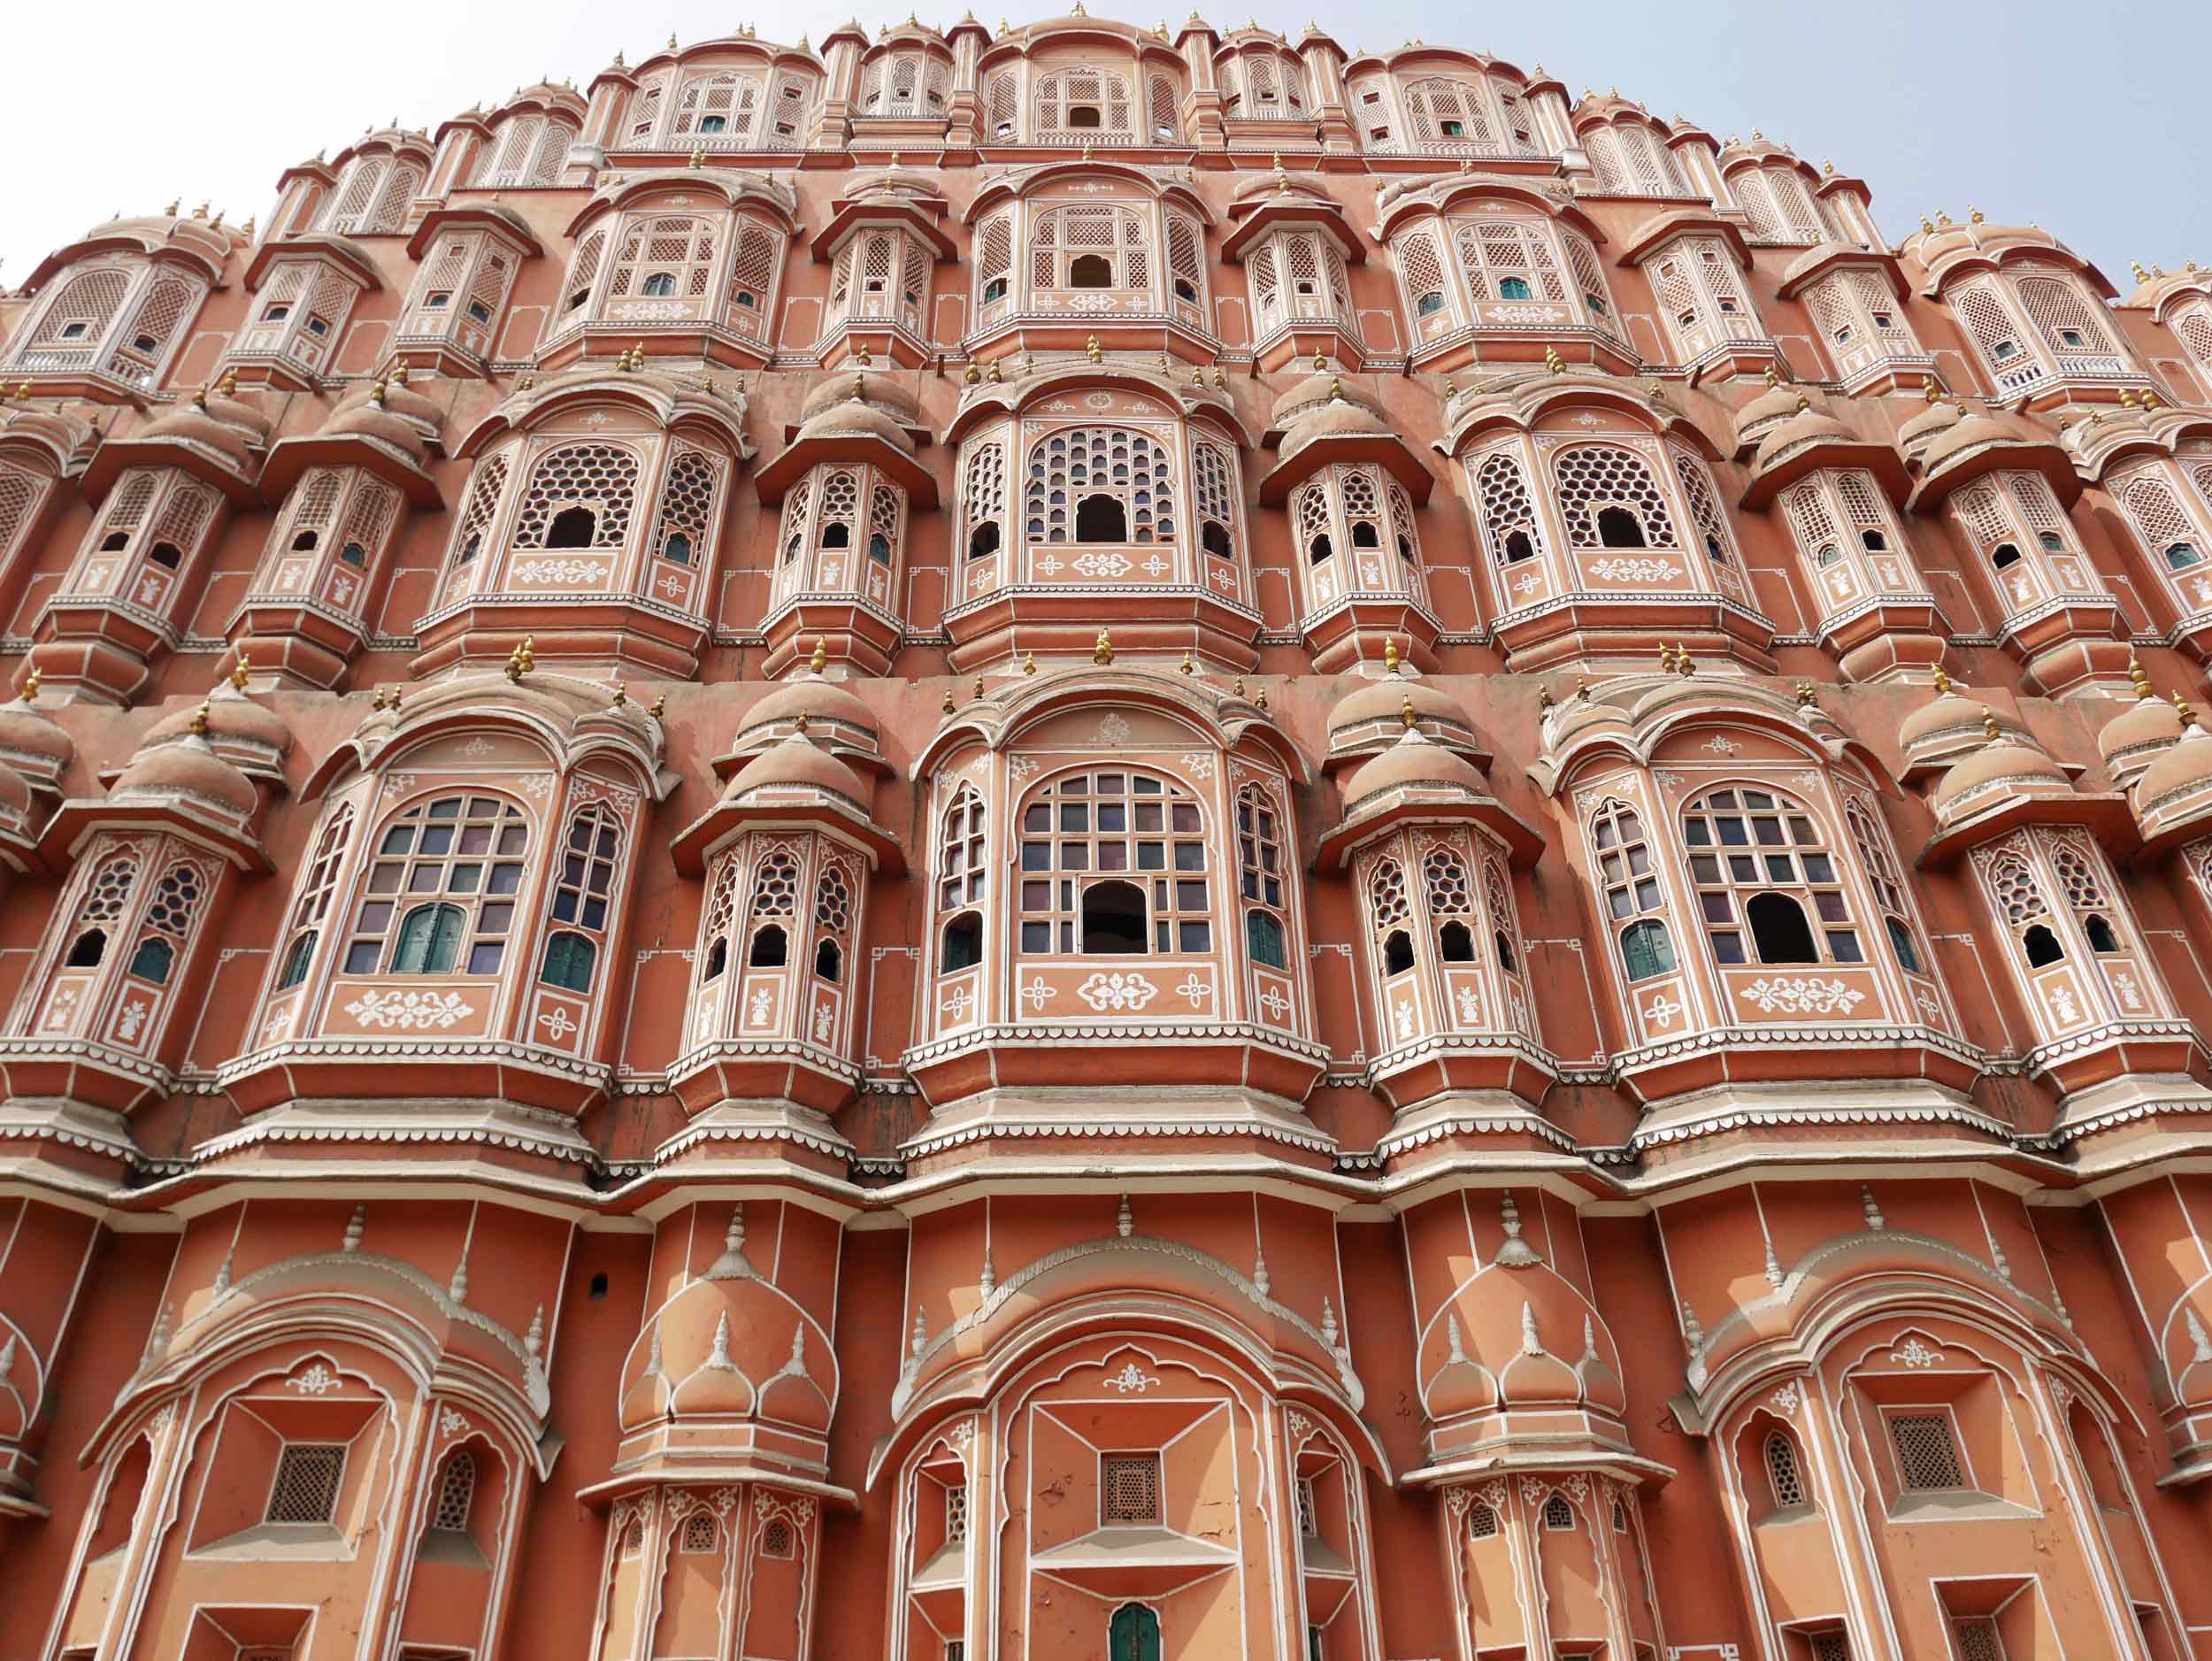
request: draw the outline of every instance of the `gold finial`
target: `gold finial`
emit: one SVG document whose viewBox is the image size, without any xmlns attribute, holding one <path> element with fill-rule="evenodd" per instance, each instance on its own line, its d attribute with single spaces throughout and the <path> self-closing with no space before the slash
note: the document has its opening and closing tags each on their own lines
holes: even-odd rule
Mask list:
<svg viewBox="0 0 2212 1661">
<path fill-rule="evenodd" d="M 2132 650 L 2126 667 L 2139 700 L 2154 698 L 2156 695 L 2147 672 Z"/>
<path fill-rule="evenodd" d="M 163 211 L 165 217 L 174 218 L 180 211 L 181 201 L 180 196 L 173 199 Z"/>
<path fill-rule="evenodd" d="M 1255 698 L 1255 707 L 1264 713 L 1268 708 L 1268 701 L 1266 688 L 1263 687 L 1257 689 Z"/>
<path fill-rule="evenodd" d="M 1775 367 L 1770 363 L 1763 373 L 1763 380 L 1767 388 L 1773 389 L 1778 386 L 1779 376 Z"/>
<path fill-rule="evenodd" d="M 612 684 L 611 701 L 611 706 L 615 708 L 624 707 L 628 702 L 626 684 L 618 678 Z"/>
<path fill-rule="evenodd" d="M 190 722 L 190 731 L 194 735 L 204 739 L 209 730 L 211 712 L 208 704 L 204 702 L 194 713 Z"/>
<path fill-rule="evenodd" d="M 666 701 L 666 694 L 658 695 L 650 708 L 650 714 L 657 721 L 664 716 Z"/>
<path fill-rule="evenodd" d="M 380 688 L 376 692 L 373 700 L 372 708 L 373 711 L 382 711 L 387 708 L 386 696 L 383 689 Z"/>
<path fill-rule="evenodd" d="M 193 403 L 196 408 L 204 411 L 208 403 L 208 388 L 204 386 L 194 393 Z"/>
<path fill-rule="evenodd" d="M 1087 337 L 1085 347 L 1086 356 L 1092 364 L 1099 364 L 1102 359 L 1102 351 L 1097 337 L 1094 335 Z"/>
<path fill-rule="evenodd" d="M 979 699 L 984 696 L 985 691 L 984 679 L 979 673 L 975 679 L 973 688 L 973 696 Z"/>
<path fill-rule="evenodd" d="M 1795 693 L 1797 704 L 1801 707 L 1816 707 L 1816 688 L 1810 680 L 1801 680 L 1796 683 Z"/>
<path fill-rule="evenodd" d="M 1579 702 L 1587 702 L 1590 698 L 1590 684 L 1586 676 L 1578 676 L 1575 692 L 1576 699 Z"/>
<path fill-rule="evenodd" d="M 1979 209 L 1975 207 L 1970 207 L 1970 221 L 1977 226 L 1985 222 L 1985 216 Z"/>
<path fill-rule="evenodd" d="M 1202 388 L 1204 384 L 1203 373 L 1201 367 L 1194 366 L 1191 373 L 1191 385 Z"/>
<path fill-rule="evenodd" d="M 687 162 L 687 169 L 695 171 L 703 170 L 705 163 L 705 151 L 703 146 L 696 146 L 690 154 Z"/>
<path fill-rule="evenodd" d="M 192 217 L 196 221 L 205 221 L 209 217 L 210 201 L 204 200 L 194 209 Z"/>
<path fill-rule="evenodd" d="M 1039 671 L 1033 649 L 1025 653 L 1022 671 L 1025 677 L 1034 676 Z"/>
<path fill-rule="evenodd" d="M 1952 221 L 1947 211 L 1939 208 L 1936 214 L 1937 223 L 1942 226 L 1949 226 Z"/>
<path fill-rule="evenodd" d="M 1408 732 L 1413 731 L 1417 723 L 1417 716 L 1409 692 L 1402 697 L 1400 713 L 1402 727 Z"/>
<path fill-rule="evenodd" d="M 2124 406 L 2131 410 L 2136 407 L 2136 397 L 2131 388 L 2123 387 L 2120 392 L 2120 400 Z"/>
<path fill-rule="evenodd" d="M 864 368 L 872 366 L 872 353 L 865 341 L 859 343 L 853 355 L 854 360 Z"/>
<path fill-rule="evenodd" d="M 526 637 L 525 642 L 513 648 L 504 673 L 511 684 L 519 684 L 523 677 L 534 665 L 534 637 Z"/>
<path fill-rule="evenodd" d="M 1548 687 L 1539 684 L 1539 711 L 1548 711 L 1554 707 L 1555 703 Z"/>
<path fill-rule="evenodd" d="M 2146 282 L 2149 280 L 2149 274 L 2139 260 L 2131 261 L 2131 270 L 2139 284 Z"/>
<path fill-rule="evenodd" d="M 1548 371 L 1555 375 L 1563 372 L 1565 365 L 1554 346 L 1548 345 L 1546 354 L 1546 365 Z"/>
<path fill-rule="evenodd" d="M 1225 372 L 1220 365 L 1217 364 L 1214 367 L 1213 375 L 1213 385 L 1218 389 L 1225 389 L 1226 384 Z"/>
<path fill-rule="evenodd" d="M 385 406 L 387 392 L 386 382 L 381 377 L 373 383 L 370 393 L 370 402 L 378 408 Z"/>
<path fill-rule="evenodd" d="M 1925 402 L 1932 405 L 1939 401 L 1939 392 L 1936 382 L 1932 376 L 1924 377 L 1923 396 Z"/>
<path fill-rule="evenodd" d="M 817 636 L 810 659 L 810 669 L 816 675 L 822 675 L 827 665 L 828 656 L 826 637 Z"/>
<path fill-rule="evenodd" d="M 1081 147 L 1081 159 L 1087 163 L 1093 158 L 1093 146 L 1091 142 L 1087 140 Z"/>
<path fill-rule="evenodd" d="M 21 700 L 27 704 L 35 703 L 42 681 L 42 672 L 35 665 L 27 671 L 21 693 Z"/>
<path fill-rule="evenodd" d="M 949 715 L 956 712 L 956 705 L 953 693 L 949 686 L 942 700 L 942 712 Z"/>
<path fill-rule="evenodd" d="M 1673 672 L 1675 665 L 1673 649 L 1663 642 L 1659 650 L 1660 669 L 1662 673 L 1670 673 Z"/>
<path fill-rule="evenodd" d="M 1939 662 L 1934 668 L 1932 680 L 1935 689 L 1940 696 L 1948 696 L 1954 689 L 1954 683 L 1942 665 Z"/>
<path fill-rule="evenodd" d="M 964 371 L 964 383 L 970 386 L 979 384 L 982 379 L 980 372 L 972 361 Z"/>
<path fill-rule="evenodd" d="M 1329 390 L 1330 402 L 1343 401 L 1343 392 L 1340 378 L 1332 375 Z"/>
<path fill-rule="evenodd" d="M 1982 720 L 1986 743 L 1994 744 L 2001 740 L 2001 733 L 1997 719 L 1993 711 L 1984 708 Z"/>
<path fill-rule="evenodd" d="M 666 50 L 677 50 L 678 43 L 676 34 L 672 30 L 668 38 Z"/>
<path fill-rule="evenodd" d="M 1094 663 L 1102 666 L 1110 665 L 1114 660 L 1114 650 L 1108 629 L 1102 627 L 1096 638 L 1094 654 Z"/>
<path fill-rule="evenodd" d="M 410 371 L 407 365 L 403 362 L 396 366 L 390 377 L 391 383 L 403 388 L 408 385 Z"/>
<path fill-rule="evenodd" d="M 389 708 L 394 711 L 399 711 L 402 704 L 403 688 L 396 686 L 391 690 L 389 699 Z"/>
<path fill-rule="evenodd" d="M 2147 389 L 2140 396 L 2140 405 L 2146 412 L 2154 411 L 2162 406 L 2154 392 Z"/>
<path fill-rule="evenodd" d="M 242 693 L 248 688 L 251 667 L 250 656 L 242 650 L 237 658 L 229 677 L 230 682 L 234 689 Z"/>
<path fill-rule="evenodd" d="M 1801 414 L 1807 412 L 1809 409 L 1809 397 L 1801 391 L 1796 401 L 1796 411 Z"/>
<path fill-rule="evenodd" d="M 1194 675 L 1195 668 L 1193 655 L 1190 650 L 1187 649 L 1179 667 L 1179 672 L 1186 676 Z"/>
<path fill-rule="evenodd" d="M 810 726 L 810 716 L 803 709 L 795 719 L 795 734 L 801 738 L 807 738 Z"/>
<path fill-rule="evenodd" d="M 1312 366 L 1315 373 L 1319 373 L 1326 371 L 1328 365 L 1325 354 L 1317 350 L 1315 355 Z"/>
<path fill-rule="evenodd" d="M 1000 365 L 995 359 L 987 367 L 985 379 L 989 384 L 999 384 L 1002 380 Z"/>
<path fill-rule="evenodd" d="M 1386 636 L 1384 644 L 1384 662 L 1386 673 L 1394 676 L 1400 673 L 1401 659 L 1394 636 Z"/>
</svg>

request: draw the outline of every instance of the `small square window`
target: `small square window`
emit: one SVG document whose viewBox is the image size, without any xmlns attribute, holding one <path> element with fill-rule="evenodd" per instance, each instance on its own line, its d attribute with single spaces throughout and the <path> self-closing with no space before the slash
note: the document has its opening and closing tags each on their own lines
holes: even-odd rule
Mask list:
<svg viewBox="0 0 2212 1661">
<path fill-rule="evenodd" d="M 334 1518 L 347 1450 L 343 1444 L 288 1443 L 280 1451 L 265 1514 L 265 1522 L 289 1524 L 328 1524 Z"/>
<path fill-rule="evenodd" d="M 1937 1411 L 1897 1412 L 1889 1416 L 1886 1421 L 1897 1462 L 1901 1487 L 1908 1490 L 1939 1490 L 1963 1488 L 1967 1486 L 1947 1413 Z"/>
<path fill-rule="evenodd" d="M 1101 1457 L 1100 1512 L 1102 1526 L 1156 1526 L 1162 1521 L 1161 1483 L 1161 1456 L 1156 1453 L 1109 1454 Z"/>
</svg>

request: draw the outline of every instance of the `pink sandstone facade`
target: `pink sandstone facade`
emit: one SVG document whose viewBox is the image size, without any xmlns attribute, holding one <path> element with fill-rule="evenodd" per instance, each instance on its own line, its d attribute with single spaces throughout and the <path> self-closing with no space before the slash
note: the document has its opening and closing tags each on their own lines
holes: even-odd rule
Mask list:
<svg viewBox="0 0 2212 1661">
<path fill-rule="evenodd" d="M 257 227 L 180 208 L 99 224 L 0 299 L 0 1656 L 6 1661 L 2177 1661 L 2212 1653 L 2212 742 L 2191 709 L 2212 658 L 2212 273 L 2139 273 L 2130 294 L 2040 228 L 1936 214 L 1893 247 L 1854 177 L 1462 50 L 1115 23 L 1078 14 L 1016 30 L 900 27 L 779 47 L 744 29 L 301 161 Z"/>
</svg>

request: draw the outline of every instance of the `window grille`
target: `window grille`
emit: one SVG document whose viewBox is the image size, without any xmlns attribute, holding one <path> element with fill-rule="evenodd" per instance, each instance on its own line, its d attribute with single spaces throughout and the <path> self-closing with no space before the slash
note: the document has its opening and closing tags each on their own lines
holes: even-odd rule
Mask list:
<svg viewBox="0 0 2212 1661">
<path fill-rule="evenodd" d="M 670 467 L 661 490 L 657 524 L 652 544 L 656 555 L 674 564 L 697 567 L 703 565 L 716 521 L 720 469 L 705 452 L 687 450 L 680 451 Z"/>
<path fill-rule="evenodd" d="M 1678 545 L 1663 496 L 1646 464 L 1632 451 L 1612 446 L 1580 445 L 1560 452 L 1553 460 L 1560 507 L 1573 547 L 1595 549 L 1608 545 L 1599 529 L 1599 515 L 1607 508 L 1624 508 L 1637 519 L 1646 547 L 1672 548 Z"/>
<path fill-rule="evenodd" d="M 552 887 L 549 919 L 554 930 L 549 936 L 541 979 L 548 983 L 580 992 L 590 990 L 599 941 L 604 937 L 623 837 L 615 816 L 603 803 L 581 809 L 572 820 L 566 843 Z"/>
<path fill-rule="evenodd" d="M 1453 241 L 1468 288 L 1482 300 L 1536 299 L 1563 304 L 1568 300 L 1567 287 L 1553 247 L 1548 227 L 1535 221 L 1487 220 L 1456 223 L 1452 228 Z"/>
<path fill-rule="evenodd" d="M 1148 87 L 1148 114 L 1155 137 L 1171 139 L 1179 137 L 1180 133 L 1179 104 L 1173 83 L 1164 75 L 1154 75 L 1149 80 Z"/>
<path fill-rule="evenodd" d="M 1561 1531 L 1571 1530 L 1576 1526 L 1576 1516 L 1572 1506 L 1563 1496 L 1555 1491 L 1547 1499 L 1542 1508 L 1541 1516 L 1543 1526 L 1548 1531 Z"/>
<path fill-rule="evenodd" d="M 2204 537 L 2162 477 L 2154 473 L 2144 473 L 2127 483 L 2117 495 L 2145 552 L 2155 570 L 2170 571 L 2184 569 L 2200 562 L 2205 554 Z M 2186 550 L 2177 556 L 2176 550 Z"/>
<path fill-rule="evenodd" d="M 2104 321 L 2097 315 L 2072 280 L 2058 276 L 2021 277 L 2016 289 L 2023 306 L 2052 352 L 2062 359 L 2089 355 L 2111 357 L 2116 350 Z M 2108 366 L 2114 373 L 2125 367 L 2116 360 Z"/>
<path fill-rule="evenodd" d="M 1241 896 L 1247 907 L 1248 946 L 1256 963 L 1280 970 L 1287 968 L 1282 873 L 1287 861 L 1282 827 L 1270 796 L 1249 784 L 1238 791 L 1236 811 Z"/>
<path fill-rule="evenodd" d="M 59 287 L 49 303 L 35 330 L 26 337 L 32 345 L 81 344 L 88 350 L 96 343 L 122 307 L 130 289 L 130 277 L 121 270 L 104 269 L 79 274 Z M 42 365 L 19 356 L 18 362 L 27 367 L 39 367 Z"/>
<path fill-rule="evenodd" d="M 1117 770 L 1061 776 L 1033 792 L 1022 807 L 1019 865 L 1020 950 L 1025 953 L 1202 953 L 1212 950 L 1210 883 L 1200 806 L 1183 786 L 1157 775 Z"/>
<path fill-rule="evenodd" d="M 964 790 L 948 811 L 943 819 L 939 882 L 940 907 L 949 911 L 980 902 L 984 896 L 986 877 L 985 812 L 982 799 L 972 791 Z"/>
<path fill-rule="evenodd" d="M 1101 1457 L 1101 1525 L 1157 1525 L 1162 1521 L 1161 1457 L 1156 1453 L 1110 1454 Z"/>
<path fill-rule="evenodd" d="M 634 1558 L 641 1555 L 644 1540 L 644 1531 L 641 1518 L 634 1512 L 624 1525 L 618 1549 L 620 1556 L 626 1558 Z"/>
<path fill-rule="evenodd" d="M 2177 312 L 2170 319 L 2170 327 L 2185 346 L 2199 367 L 2212 367 L 2212 306 L 2200 302 Z"/>
<path fill-rule="evenodd" d="M 1171 542 L 1176 538 L 1175 485 L 1167 453 L 1145 433 L 1118 427 L 1064 429 L 1039 441 L 1031 450 L 1026 500 L 1027 535 L 1033 543 L 1113 540 L 1135 543 Z M 1120 505 L 1123 537 L 1083 536 L 1081 506 L 1102 497 Z"/>
<path fill-rule="evenodd" d="M 1308 1476 L 1300 1476 L 1295 1482 L 1295 1501 L 1300 1534 L 1305 1538 L 1317 1538 L 1319 1534 L 1315 1480 Z"/>
<path fill-rule="evenodd" d="M 1600 880 L 1611 922 L 1623 926 L 1619 937 L 1624 970 L 1632 981 L 1674 969 L 1676 963 L 1666 926 L 1658 917 L 1664 910 L 1663 892 L 1653 866 L 1648 842 L 1636 811 L 1617 799 L 1609 799 L 1600 807 L 1591 827 Z"/>
<path fill-rule="evenodd" d="M 1626 1511 L 1622 1501 L 1617 1497 L 1611 1501 L 1611 1521 L 1613 1531 L 1620 1535 L 1630 1533 Z"/>
<path fill-rule="evenodd" d="M 1811 1634 L 1809 1640 L 1811 1661 L 1851 1661 L 1850 1649 L 1845 1633 L 1832 1629 Z"/>
<path fill-rule="evenodd" d="M 1492 1506 L 1479 1501 L 1470 1506 L 1468 1516 L 1469 1536 L 1475 1541 L 1496 1537 L 1500 1532 L 1497 1513 Z"/>
<path fill-rule="evenodd" d="M 987 137 L 1004 142 L 1016 138 L 1019 104 L 1019 89 L 1017 72 L 1008 69 L 992 75 L 986 82 L 983 100 L 986 111 Z"/>
<path fill-rule="evenodd" d="M 1807 1503 L 1807 1496 L 1794 1444 L 1786 1434 L 1778 1430 L 1770 1434 L 1764 1444 L 1763 1457 L 1775 1505 L 1780 1509 L 1794 1508 Z"/>
<path fill-rule="evenodd" d="M 725 321 L 731 328 L 758 337 L 765 335 L 769 313 L 773 303 L 786 240 L 761 223 L 749 219 L 740 220 L 735 233 Z"/>
<path fill-rule="evenodd" d="M 750 914 L 756 918 L 790 918 L 795 915 L 799 867 L 792 855 L 780 849 L 771 851 L 762 861 L 755 875 Z"/>
<path fill-rule="evenodd" d="M 1898 1464 L 1901 1486 L 1908 1490 L 1951 1489 L 1967 1487 L 1947 1414 L 1941 1412 L 1890 1414 L 1886 1421 Z"/>
<path fill-rule="evenodd" d="M 160 278 L 151 285 L 139 307 L 131 327 L 120 335 L 107 365 L 110 372 L 143 386 L 150 386 L 174 334 L 202 296 L 199 287 L 175 278 Z"/>
<path fill-rule="evenodd" d="M 0 555 L 8 552 L 33 516 L 33 510 L 44 495 L 45 481 L 27 471 L 0 463 Z"/>
<path fill-rule="evenodd" d="M 1425 336 L 1437 335 L 1458 322 L 1446 282 L 1443 266 L 1432 237 L 1417 231 L 1399 237 L 1394 246 L 1396 266 L 1406 304 L 1417 327 Z"/>
<path fill-rule="evenodd" d="M 710 1511 L 700 1511 L 694 1512 L 685 1519 L 680 1536 L 679 1549 L 682 1552 L 691 1554 L 712 1553 L 717 1547 L 718 1531 L 714 1515 Z"/>
<path fill-rule="evenodd" d="M 962 506 L 964 519 L 963 547 L 971 558 L 995 552 L 1002 542 L 1005 506 L 1005 472 L 1003 447 L 995 442 L 976 445 L 966 457 Z M 979 540 L 978 533 L 989 527 L 989 533 Z"/>
<path fill-rule="evenodd" d="M 1958 1661 L 2006 1661 L 2004 1648 L 1993 1619 L 1983 1617 L 1954 1620 L 1952 1629 Z"/>
<path fill-rule="evenodd" d="M 1036 142 L 1048 143 L 1079 142 L 1127 142 L 1133 137 L 1130 87 L 1125 77 L 1097 67 L 1078 66 L 1052 72 L 1039 79 L 1034 101 Z"/>
<path fill-rule="evenodd" d="M 1410 908 L 1402 865 L 1394 858 L 1386 857 L 1378 861 L 1369 876 L 1366 889 L 1373 926 L 1379 931 L 1386 930 L 1407 920 Z"/>
<path fill-rule="evenodd" d="M 528 826 L 518 807 L 499 798 L 456 795 L 411 806 L 387 823 L 369 866 L 343 961 L 346 973 L 496 973 L 513 921 L 514 898 L 522 887 Z"/>
<path fill-rule="evenodd" d="M 496 515 L 508 470 L 508 459 L 504 454 L 493 456 L 479 466 L 472 481 L 469 501 L 456 527 L 450 562 L 456 568 L 472 562 L 483 550 L 483 544 Z"/>
<path fill-rule="evenodd" d="M 637 457 L 628 450 L 606 444 L 571 444 L 550 450 L 539 459 L 524 490 L 513 534 L 515 546 L 530 549 L 577 545 L 603 550 L 621 548 L 629 527 L 639 470 Z M 590 515 L 588 540 L 580 545 L 554 541 L 555 527 L 568 512 L 581 508 Z"/>
<path fill-rule="evenodd" d="M 761 1549 L 763 1557 L 782 1560 L 788 1560 L 795 1556 L 795 1538 L 793 1529 L 787 1520 L 780 1518 L 769 1520 L 761 1531 Z"/>
<path fill-rule="evenodd" d="M 442 1472 L 431 1525 L 434 1529 L 465 1532 L 468 1526 L 476 1479 L 476 1468 L 472 1455 L 465 1450 L 457 1450 L 448 1458 Z"/>
<path fill-rule="evenodd" d="M 949 1543 L 964 1542 L 968 1538 L 969 1494 L 964 1483 L 948 1486 L 945 1490 L 945 1537 Z"/>
<path fill-rule="evenodd" d="M 343 1444 L 287 1443 L 280 1451 L 265 1514 L 265 1522 L 299 1524 L 329 1523 L 334 1518 L 347 1450 Z"/>
<path fill-rule="evenodd" d="M 1543 547 L 1542 527 L 1535 510 L 1519 454 L 1509 450 L 1492 454 L 1476 465 L 1474 481 L 1484 535 L 1490 558 L 1502 566 L 1534 557 Z"/>
<path fill-rule="evenodd" d="M 1918 930 L 1912 918 L 1903 876 L 1886 831 L 1870 806 L 1856 800 L 1847 804 L 1846 816 L 1861 865 L 1884 915 L 1886 928 L 1901 967 L 1909 973 L 1925 973 Z"/>
<path fill-rule="evenodd" d="M 1776 792 L 1735 788 L 1709 792 L 1686 807 L 1682 823 L 1691 878 L 1716 961 L 1724 965 L 1750 962 L 1857 964 L 1865 960 L 1828 840 L 1803 805 Z"/>
<path fill-rule="evenodd" d="M 2001 286 L 1993 279 L 1984 278 L 1959 286 L 1949 296 L 1953 314 L 1964 324 L 1986 368 L 2003 393 L 2011 393 L 2033 385 L 2046 377 L 2047 368 L 2029 352 L 2011 307 L 2001 296 Z"/>
<path fill-rule="evenodd" d="M 1432 849 L 1424 862 L 1423 872 L 1429 911 L 1432 918 L 1463 916 L 1473 911 L 1467 870 L 1456 854 L 1447 849 Z"/>
</svg>

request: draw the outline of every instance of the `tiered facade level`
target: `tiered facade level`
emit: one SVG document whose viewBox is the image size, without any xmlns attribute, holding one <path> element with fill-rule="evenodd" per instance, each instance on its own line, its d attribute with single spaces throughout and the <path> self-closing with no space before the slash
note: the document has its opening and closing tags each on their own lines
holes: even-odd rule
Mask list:
<svg viewBox="0 0 2212 1661">
<path fill-rule="evenodd" d="M 2212 273 L 2140 273 L 2131 295 L 2039 228 L 1936 216 L 1892 247 L 1853 177 L 1469 52 L 1078 15 L 995 35 L 979 24 L 698 42 L 297 165 L 258 227 L 180 210 L 99 224 L 0 300 L 0 1653 L 10 1661 L 2024 1661 L 2212 1656 L 2212 742 L 2189 709 L 2212 657 Z"/>
</svg>

